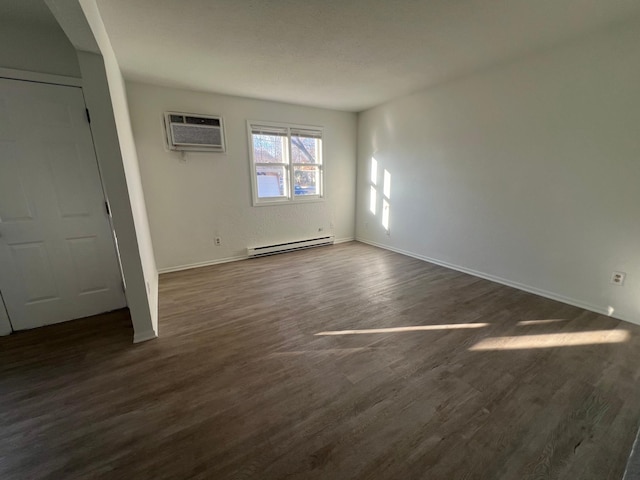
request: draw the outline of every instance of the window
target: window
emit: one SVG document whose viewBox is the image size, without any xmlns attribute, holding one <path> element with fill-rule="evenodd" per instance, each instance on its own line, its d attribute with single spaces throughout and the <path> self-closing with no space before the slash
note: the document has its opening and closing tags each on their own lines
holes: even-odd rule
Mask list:
<svg viewBox="0 0 640 480">
<path fill-rule="evenodd" d="M 322 128 L 316 127 L 298 126 L 261 122 L 248 122 L 252 168 L 252 181 L 254 205 L 298 202 L 323 199 Z"/>
</svg>

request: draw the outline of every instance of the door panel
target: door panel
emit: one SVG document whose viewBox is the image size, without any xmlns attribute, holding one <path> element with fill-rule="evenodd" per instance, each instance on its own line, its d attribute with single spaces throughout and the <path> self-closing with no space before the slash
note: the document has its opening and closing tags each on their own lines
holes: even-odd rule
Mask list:
<svg viewBox="0 0 640 480">
<path fill-rule="evenodd" d="M 36 242 L 32 243 L 18 244 L 9 245 L 12 257 L 16 270 L 20 275 L 19 282 L 24 285 L 25 293 L 24 300 L 27 305 L 39 302 L 56 300 L 60 299 L 50 259 L 43 242 Z"/>
<path fill-rule="evenodd" d="M 91 215 L 90 205 L 85 202 L 88 196 L 87 189 L 96 188 L 96 184 L 91 184 L 84 173 L 83 162 L 74 144 L 68 143 L 58 143 L 56 144 L 47 144 L 47 162 L 52 181 L 52 185 L 57 202 L 58 210 L 61 217 L 87 216 Z"/>
<path fill-rule="evenodd" d="M 102 275 L 101 270 L 98 240 L 96 236 L 87 236 L 89 237 L 79 238 L 67 239 L 69 250 L 75 270 L 75 275 L 79 282 L 79 294 L 89 294 L 107 290 L 108 286 L 104 275 Z"/>
<path fill-rule="evenodd" d="M 108 217 L 89 126 L 86 120 L 84 100 L 80 88 L 0 79 L 0 108 L 3 118 L 0 134 L 0 290 L 14 329 L 25 329 L 91 315 L 123 307 L 126 303 L 121 287 L 121 277 Z"/>
<path fill-rule="evenodd" d="M 3 222 L 7 222 L 23 220 L 32 220 L 33 218 L 25 190 L 19 166 L 19 162 L 15 151 L 16 143 L 0 142 L 0 157 L 2 160 L 0 163 L 0 218 Z"/>
</svg>

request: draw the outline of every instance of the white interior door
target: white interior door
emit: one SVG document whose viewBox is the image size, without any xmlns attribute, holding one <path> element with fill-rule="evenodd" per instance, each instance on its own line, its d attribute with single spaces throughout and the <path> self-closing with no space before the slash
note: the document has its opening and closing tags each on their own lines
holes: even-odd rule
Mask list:
<svg viewBox="0 0 640 480">
<path fill-rule="evenodd" d="M 121 278 L 90 130 L 86 116 L 83 94 L 80 88 L 4 79 L 0 79 L 0 290 L 14 330 L 26 329 L 83 317 L 123 307 L 126 303 L 121 285 Z"/>
</svg>

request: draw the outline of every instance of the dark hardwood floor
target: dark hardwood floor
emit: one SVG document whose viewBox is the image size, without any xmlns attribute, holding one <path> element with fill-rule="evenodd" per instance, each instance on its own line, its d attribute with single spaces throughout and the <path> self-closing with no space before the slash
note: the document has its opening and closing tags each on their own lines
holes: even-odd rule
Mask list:
<svg viewBox="0 0 640 480">
<path fill-rule="evenodd" d="M 126 310 L 0 338 L 0 479 L 24 479 L 365 479 L 492 480 L 551 479 L 590 480 L 621 479 L 640 419 L 640 327 L 366 245 L 352 243 L 162 275 L 160 289 L 160 339 L 134 346 Z"/>
</svg>

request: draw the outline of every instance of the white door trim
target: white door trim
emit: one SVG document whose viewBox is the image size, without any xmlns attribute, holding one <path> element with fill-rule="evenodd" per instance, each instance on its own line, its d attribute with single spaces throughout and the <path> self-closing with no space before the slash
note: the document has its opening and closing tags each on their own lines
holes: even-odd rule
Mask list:
<svg viewBox="0 0 640 480">
<path fill-rule="evenodd" d="M 2 298 L 1 291 L 0 294 L 0 336 L 8 335 L 12 333 L 12 327 Z"/>
<path fill-rule="evenodd" d="M 16 80 L 20 80 L 68 86 L 82 87 L 82 79 L 80 78 L 35 72 L 0 67 L 0 78 L 4 78 Z"/>
</svg>

